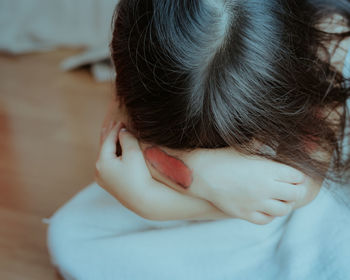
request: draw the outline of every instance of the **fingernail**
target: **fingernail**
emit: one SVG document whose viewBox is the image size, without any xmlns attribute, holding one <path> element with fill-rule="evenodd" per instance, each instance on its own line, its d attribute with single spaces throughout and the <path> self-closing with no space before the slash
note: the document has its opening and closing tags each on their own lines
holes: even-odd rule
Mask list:
<svg viewBox="0 0 350 280">
<path fill-rule="evenodd" d="M 127 132 L 127 129 L 124 127 L 119 130 L 122 132 Z"/>
</svg>

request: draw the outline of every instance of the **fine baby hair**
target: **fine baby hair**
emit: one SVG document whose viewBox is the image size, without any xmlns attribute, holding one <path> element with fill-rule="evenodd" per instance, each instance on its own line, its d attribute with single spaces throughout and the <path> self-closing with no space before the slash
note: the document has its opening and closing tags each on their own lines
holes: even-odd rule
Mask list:
<svg viewBox="0 0 350 280">
<path fill-rule="evenodd" d="M 339 179 L 349 167 L 349 157 L 343 153 L 342 140 L 345 136 L 345 122 L 348 115 L 346 104 L 350 91 L 342 74 L 330 65 L 330 55 L 326 50 L 327 43 L 334 40 L 339 41 L 349 36 L 350 32 L 338 33 L 328 33 L 317 27 L 322 20 L 334 14 L 340 14 L 348 27 L 350 18 L 350 2 L 343 0 L 271 0 L 267 1 L 255 0 L 121 0 L 116 9 L 113 23 L 112 56 L 117 73 L 116 82 L 117 94 L 131 119 L 128 128 L 141 141 L 176 149 L 189 150 L 197 148 L 217 148 L 231 146 L 244 153 L 258 155 L 291 165 L 314 177 Z M 328 173 L 329 159 L 333 153 L 332 172 Z M 260 149 L 256 143 L 260 143 L 269 149 Z"/>
</svg>

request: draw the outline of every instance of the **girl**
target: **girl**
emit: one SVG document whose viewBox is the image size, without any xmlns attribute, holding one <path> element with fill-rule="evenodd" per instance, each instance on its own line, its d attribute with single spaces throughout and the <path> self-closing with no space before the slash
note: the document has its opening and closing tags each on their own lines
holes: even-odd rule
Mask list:
<svg viewBox="0 0 350 280">
<path fill-rule="evenodd" d="M 321 30 L 320 23 L 335 11 L 347 20 L 350 14 L 350 3 L 341 0 L 334 4 L 329 1 L 210 1 L 130 0 L 119 2 L 111 47 L 117 73 L 117 88 L 119 113 L 129 133 L 120 122 L 107 131 L 97 164 L 97 180 L 114 198 L 95 185 L 90 186 L 71 200 L 52 217 L 49 229 L 49 246 L 53 262 L 68 279 L 210 279 L 345 279 L 350 275 L 345 261 L 349 256 L 349 210 L 326 191 L 324 186 L 318 194 L 321 183 L 339 185 L 346 182 L 349 159 L 343 148 L 348 92 L 343 75 L 337 70 L 327 54 L 332 39 L 346 37 L 348 33 L 334 34 Z M 309 176 L 301 173 L 277 162 L 293 166 Z M 147 220 L 179 220 L 169 222 Z M 291 210 L 309 204 L 295 211 Z"/>
</svg>

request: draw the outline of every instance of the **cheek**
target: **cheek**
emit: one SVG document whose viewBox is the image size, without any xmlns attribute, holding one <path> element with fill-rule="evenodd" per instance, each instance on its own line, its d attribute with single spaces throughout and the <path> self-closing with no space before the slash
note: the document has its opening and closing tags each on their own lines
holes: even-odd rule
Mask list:
<svg viewBox="0 0 350 280">
<path fill-rule="evenodd" d="M 179 159 L 168 154 L 156 147 L 151 147 L 144 150 L 145 159 L 159 172 L 178 185 L 186 189 L 189 188 L 192 182 L 192 171 L 188 168 L 184 162 Z"/>
</svg>

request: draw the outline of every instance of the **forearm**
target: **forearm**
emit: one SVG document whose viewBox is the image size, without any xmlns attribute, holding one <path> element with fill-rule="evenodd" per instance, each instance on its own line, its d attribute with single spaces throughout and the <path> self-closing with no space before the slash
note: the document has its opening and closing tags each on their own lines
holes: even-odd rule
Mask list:
<svg viewBox="0 0 350 280">
<path fill-rule="evenodd" d="M 229 216 L 221 211 L 210 203 L 206 201 L 188 196 L 176 198 L 173 193 L 171 198 L 167 194 L 166 201 L 162 200 L 154 200 L 153 198 L 149 205 L 145 205 L 146 207 L 139 210 L 138 214 L 146 219 L 166 221 L 167 220 L 213 220 L 233 218 L 235 217 Z"/>
<path fill-rule="evenodd" d="M 150 178 L 150 182 L 146 182 L 145 184 L 133 187 L 133 189 L 128 188 L 124 189 L 119 186 L 119 188 L 114 190 L 112 194 L 125 206 L 137 214 L 147 219 L 154 220 L 214 220 L 218 219 L 235 218 L 225 214 L 209 202 L 201 199 L 184 194 L 172 189 L 171 187 L 167 187 L 162 183 L 158 182 L 152 178 Z"/>
</svg>

